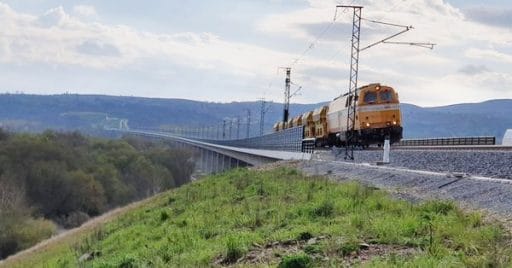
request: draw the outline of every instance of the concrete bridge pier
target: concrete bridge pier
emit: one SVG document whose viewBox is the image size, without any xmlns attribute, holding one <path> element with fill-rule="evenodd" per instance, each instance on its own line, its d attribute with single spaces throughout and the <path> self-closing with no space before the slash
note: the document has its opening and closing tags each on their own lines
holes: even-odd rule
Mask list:
<svg viewBox="0 0 512 268">
<path fill-rule="evenodd" d="M 196 160 L 196 171 L 206 174 L 215 174 L 227 171 L 231 169 L 250 166 L 252 165 L 237 158 L 214 149 L 207 148 L 201 147 L 197 147 L 193 145 L 179 142 L 176 142 L 177 147 L 186 150 L 191 150 L 193 153 Z"/>
</svg>

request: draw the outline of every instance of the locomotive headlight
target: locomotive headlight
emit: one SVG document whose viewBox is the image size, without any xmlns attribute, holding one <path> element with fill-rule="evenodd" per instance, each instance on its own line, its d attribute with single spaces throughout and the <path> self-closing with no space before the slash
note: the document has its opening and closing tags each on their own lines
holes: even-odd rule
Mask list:
<svg viewBox="0 0 512 268">
<path fill-rule="evenodd" d="M 370 123 L 366 123 L 366 127 L 370 127 Z"/>
<path fill-rule="evenodd" d="M 395 121 L 392 122 L 394 126 L 395 125 L 398 123 Z"/>
</svg>

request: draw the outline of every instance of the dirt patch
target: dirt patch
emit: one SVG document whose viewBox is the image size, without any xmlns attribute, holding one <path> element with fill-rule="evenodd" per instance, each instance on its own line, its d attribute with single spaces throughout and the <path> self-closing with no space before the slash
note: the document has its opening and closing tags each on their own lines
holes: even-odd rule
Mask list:
<svg viewBox="0 0 512 268">
<path fill-rule="evenodd" d="M 294 168 L 298 169 L 301 165 L 302 161 L 300 160 L 283 160 L 263 165 L 254 167 L 250 167 L 249 169 L 253 170 L 266 171 L 284 167 L 290 168 Z"/>
<path fill-rule="evenodd" d="M 244 264 L 265 264 L 278 263 L 282 257 L 296 254 L 304 250 L 308 246 L 313 246 L 318 245 L 320 241 L 327 239 L 327 236 L 320 236 L 320 237 L 308 239 L 309 240 L 294 240 L 278 241 L 265 244 L 267 245 L 261 246 L 257 245 L 242 258 L 237 263 Z"/>
<path fill-rule="evenodd" d="M 326 236 L 320 236 L 304 240 L 291 240 L 270 242 L 264 245 L 254 244 L 250 250 L 242 257 L 235 262 L 230 263 L 225 260 L 224 256 L 220 256 L 215 259 L 214 265 L 218 267 L 235 267 L 267 265 L 274 265 L 280 263 L 283 257 L 305 253 L 310 256 L 313 261 L 319 264 L 328 262 L 331 260 L 336 260 L 340 263 L 350 266 L 367 262 L 377 257 L 388 257 L 392 255 L 405 257 L 414 255 L 418 253 L 418 249 L 410 247 L 395 245 L 374 244 L 358 243 L 352 252 L 343 252 L 340 250 L 333 250 L 327 245 L 341 238 L 333 238 Z"/>
<path fill-rule="evenodd" d="M 349 265 L 353 265 L 357 263 L 364 263 L 369 261 L 377 257 L 385 258 L 393 255 L 401 257 L 407 257 L 412 256 L 418 253 L 418 249 L 404 246 L 394 245 L 372 244 L 367 247 L 361 248 L 358 252 L 354 252 L 344 258 L 344 262 Z"/>
</svg>

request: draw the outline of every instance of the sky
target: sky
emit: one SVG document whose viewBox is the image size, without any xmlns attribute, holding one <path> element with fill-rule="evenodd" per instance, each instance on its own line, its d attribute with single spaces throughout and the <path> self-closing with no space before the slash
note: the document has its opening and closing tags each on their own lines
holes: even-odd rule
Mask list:
<svg viewBox="0 0 512 268">
<path fill-rule="evenodd" d="M 225 0 L 208 1 L 190 0 L 107 1 L 101 0 L 0 0 L 0 92 L 35 94 L 78 93 L 189 99 L 216 102 L 251 101 L 263 98 L 278 102 L 284 99 L 284 71 L 279 67 L 292 67 L 292 92 L 298 91 L 291 100 L 298 103 L 314 103 L 331 100 L 348 90 L 352 12 L 347 9 L 335 9 L 338 4 L 363 5 L 363 18 L 403 25 L 412 25 L 414 29 L 392 40 L 402 42 L 428 42 L 437 44 L 433 50 L 414 46 L 382 44 L 361 52 L 359 70 L 359 84 L 380 83 L 394 87 L 399 93 L 401 101 L 422 106 L 436 106 L 493 99 L 512 98 L 512 2 L 508 0 L 475 1 L 471 0 Z M 398 32 L 402 29 L 362 20 L 361 47 Z"/>
</svg>

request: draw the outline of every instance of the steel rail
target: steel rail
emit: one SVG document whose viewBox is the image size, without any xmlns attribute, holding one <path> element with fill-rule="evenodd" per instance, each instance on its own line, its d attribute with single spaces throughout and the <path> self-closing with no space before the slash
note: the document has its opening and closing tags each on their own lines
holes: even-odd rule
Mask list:
<svg viewBox="0 0 512 268">
<path fill-rule="evenodd" d="M 431 150 L 444 151 L 442 150 L 451 151 L 469 151 L 473 150 L 478 151 L 512 151 L 512 146 L 490 145 L 457 145 L 449 146 L 443 145 L 445 146 L 391 146 L 391 149 L 395 151 L 404 150 Z"/>
</svg>

